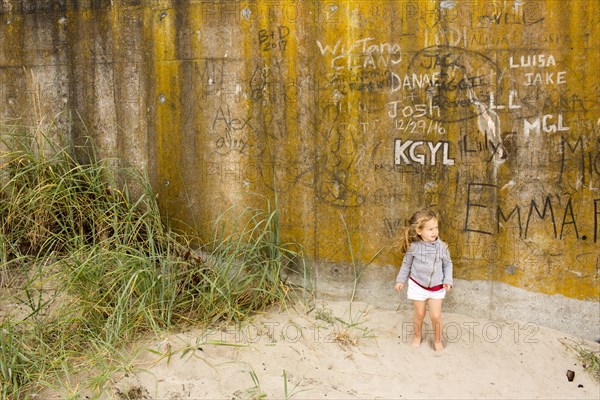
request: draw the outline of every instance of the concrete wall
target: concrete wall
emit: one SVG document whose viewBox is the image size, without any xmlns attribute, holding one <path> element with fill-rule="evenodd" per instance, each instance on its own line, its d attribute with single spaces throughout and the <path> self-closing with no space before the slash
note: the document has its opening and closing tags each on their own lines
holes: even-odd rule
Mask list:
<svg viewBox="0 0 600 400">
<path fill-rule="evenodd" d="M 0 117 L 3 122 L 19 119 L 52 133 L 61 127 L 76 144 L 89 134 L 101 147 L 102 155 L 130 163 L 149 173 L 164 213 L 206 233 L 210 222 L 229 206 L 262 206 L 277 193 L 283 235 L 304 245 L 322 293 L 351 293 L 355 271 L 351 259 L 367 270 L 360 288 L 381 288 L 388 296 L 402 256 L 397 251 L 398 231 L 415 209 L 428 205 L 442 212 L 441 237 L 449 243 L 455 266 L 455 276 L 469 287 L 468 282 L 494 282 L 538 295 L 565 296 L 597 311 L 600 292 L 600 32 L 600 2 L 592 0 L 498 1 L 332 1 L 6 0 L 0 2 Z M 484 305 L 501 298 L 486 288 Z M 369 290 L 363 296 L 376 298 L 377 294 Z"/>
</svg>

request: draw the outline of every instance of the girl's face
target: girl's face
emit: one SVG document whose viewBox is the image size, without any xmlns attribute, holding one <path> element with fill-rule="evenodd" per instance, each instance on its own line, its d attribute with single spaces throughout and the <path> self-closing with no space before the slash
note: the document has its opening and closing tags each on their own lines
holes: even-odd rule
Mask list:
<svg viewBox="0 0 600 400">
<path fill-rule="evenodd" d="M 417 228 L 416 231 L 423 241 L 428 242 L 434 242 L 438 237 L 439 232 L 438 229 L 438 223 L 437 219 L 433 218 L 432 219 L 424 223 L 421 228 Z"/>
</svg>

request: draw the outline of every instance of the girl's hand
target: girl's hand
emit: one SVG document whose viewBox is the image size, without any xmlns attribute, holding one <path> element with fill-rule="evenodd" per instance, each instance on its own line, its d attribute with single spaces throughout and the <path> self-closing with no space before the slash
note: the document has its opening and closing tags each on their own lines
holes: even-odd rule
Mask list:
<svg viewBox="0 0 600 400">
<path fill-rule="evenodd" d="M 452 288 L 452 285 L 448 284 L 443 284 L 444 290 L 445 288 L 447 292 L 448 291 Z"/>
<path fill-rule="evenodd" d="M 402 290 L 405 285 L 404 283 L 397 282 L 395 286 L 395 290 L 398 291 Z"/>
</svg>

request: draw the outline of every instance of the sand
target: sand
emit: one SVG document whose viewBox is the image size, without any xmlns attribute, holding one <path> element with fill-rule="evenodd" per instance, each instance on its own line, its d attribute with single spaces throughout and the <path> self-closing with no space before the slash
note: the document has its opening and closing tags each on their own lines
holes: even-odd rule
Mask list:
<svg viewBox="0 0 600 400">
<path fill-rule="evenodd" d="M 418 349 L 411 346 L 412 312 L 377 308 L 365 303 L 331 301 L 315 303 L 308 307 L 298 303 L 292 308 L 282 309 L 278 308 L 256 316 L 242 326 L 227 326 L 213 331 L 191 330 L 140 343 L 139 354 L 130 372 L 116 377 L 108 398 L 165 399 L 285 399 L 533 399 L 600 399 L 600 386 L 578 359 L 573 346 L 581 345 L 593 351 L 600 351 L 600 345 L 544 327 L 520 321 L 489 321 L 458 314 L 444 313 L 445 350 L 441 353 L 435 352 L 432 345 L 432 331 L 426 326 L 424 342 Z M 569 369 L 576 375 L 571 383 L 566 376 Z"/>
</svg>

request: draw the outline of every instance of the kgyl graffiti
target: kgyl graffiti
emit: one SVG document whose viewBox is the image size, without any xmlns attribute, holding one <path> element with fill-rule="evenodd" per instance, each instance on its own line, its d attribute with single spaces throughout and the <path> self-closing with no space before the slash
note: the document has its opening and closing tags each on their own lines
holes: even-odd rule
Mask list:
<svg viewBox="0 0 600 400">
<path fill-rule="evenodd" d="M 424 165 L 436 165 L 440 160 L 442 165 L 452 166 L 456 163 L 449 155 L 449 142 L 445 141 L 434 142 L 430 141 L 414 140 L 408 140 L 396 139 L 394 149 L 394 160 L 396 165 L 405 164 L 409 165 L 413 163 Z"/>
</svg>

